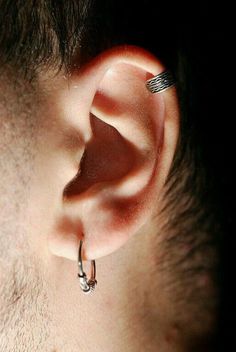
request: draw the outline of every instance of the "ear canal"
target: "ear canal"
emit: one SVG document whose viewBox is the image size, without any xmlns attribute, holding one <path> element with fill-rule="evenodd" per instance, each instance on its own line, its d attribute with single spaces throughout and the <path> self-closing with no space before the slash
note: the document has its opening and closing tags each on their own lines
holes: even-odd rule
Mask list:
<svg viewBox="0 0 236 352">
<path fill-rule="evenodd" d="M 105 184 L 118 182 L 122 179 L 132 170 L 134 170 L 136 161 L 138 157 L 137 152 L 132 144 L 128 141 L 112 126 L 104 122 L 91 114 L 90 118 L 93 137 L 87 144 L 80 166 L 80 170 L 76 177 L 69 183 L 64 191 L 64 197 L 70 198 L 74 195 L 78 196 L 83 193 L 87 195 L 97 187 L 101 186 L 106 187 Z"/>
</svg>

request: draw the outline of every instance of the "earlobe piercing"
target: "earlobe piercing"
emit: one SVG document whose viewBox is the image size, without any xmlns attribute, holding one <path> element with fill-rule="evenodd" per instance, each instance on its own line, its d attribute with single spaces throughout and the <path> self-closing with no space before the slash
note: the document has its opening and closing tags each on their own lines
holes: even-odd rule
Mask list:
<svg viewBox="0 0 236 352">
<path fill-rule="evenodd" d="M 148 90 L 152 93 L 160 93 L 167 89 L 175 84 L 175 81 L 170 71 L 165 71 L 161 73 L 146 81 L 146 86 Z"/>
<path fill-rule="evenodd" d="M 97 280 L 95 279 L 96 275 L 96 269 L 95 260 L 92 260 L 91 263 L 91 277 L 88 281 L 86 273 L 83 271 L 82 258 L 81 254 L 83 241 L 81 239 L 78 254 L 78 266 L 79 270 L 78 277 L 80 282 L 80 286 L 82 290 L 85 294 L 92 293 L 94 290 L 97 283 Z"/>
</svg>

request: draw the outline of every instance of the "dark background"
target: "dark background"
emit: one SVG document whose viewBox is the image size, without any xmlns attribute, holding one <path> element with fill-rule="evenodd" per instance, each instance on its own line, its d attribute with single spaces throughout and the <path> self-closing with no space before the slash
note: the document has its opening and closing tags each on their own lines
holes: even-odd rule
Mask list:
<svg viewBox="0 0 236 352">
<path fill-rule="evenodd" d="M 233 199 L 234 183 L 233 171 L 235 159 L 235 137 L 233 100 L 230 93 L 235 93 L 230 84 L 234 67 L 230 62 L 235 43 L 231 16 L 233 11 L 227 2 L 212 3 L 208 1 L 188 2 L 188 5 L 180 0 L 173 3 L 169 1 L 120 1 L 99 1 L 94 13 L 96 20 L 93 24 L 92 33 L 96 22 L 96 31 L 101 37 L 101 48 L 108 47 L 112 44 L 132 44 L 144 47 L 158 56 L 174 73 L 183 71 L 183 77 L 178 73 L 177 79 L 181 92 L 181 100 L 186 109 L 187 118 L 183 117 L 186 128 L 195 133 L 209 180 L 209 188 L 214 196 L 217 215 L 216 220 L 222 224 L 222 234 L 219 238 L 221 255 L 221 262 L 218 275 L 221 288 L 221 303 L 219 315 L 219 327 L 213 351 L 236 351 L 236 294 L 234 285 L 236 250 L 235 241 Z M 96 44 L 91 37 L 89 47 L 100 51 L 95 37 Z M 91 51 L 91 55 L 97 54 Z"/>
</svg>

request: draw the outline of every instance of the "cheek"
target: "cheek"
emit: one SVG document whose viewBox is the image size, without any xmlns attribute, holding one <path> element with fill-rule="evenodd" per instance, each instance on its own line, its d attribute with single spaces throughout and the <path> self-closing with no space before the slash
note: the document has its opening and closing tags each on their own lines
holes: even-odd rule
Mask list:
<svg viewBox="0 0 236 352">
<path fill-rule="evenodd" d="M 41 250 L 45 249 L 45 243 L 48 233 L 50 232 L 62 202 L 62 184 L 59 172 L 60 170 L 58 164 L 50 151 L 47 153 L 39 153 L 35 160 L 35 168 L 33 177 L 31 181 L 28 206 L 27 209 L 27 227 L 29 230 L 29 237 L 30 245 L 35 254 L 41 256 Z"/>
<path fill-rule="evenodd" d="M 35 161 L 36 163 L 35 147 L 33 141 L 27 137 L 27 127 L 24 130 L 12 131 L 12 135 L 0 134 L 0 158 L 0 336 L 0 350 L 8 351 L 14 350 L 17 345 L 23 345 L 23 340 L 27 341 L 25 345 L 30 346 L 30 338 L 32 328 L 38 326 L 42 332 L 43 338 L 42 340 L 46 340 L 46 335 L 48 328 L 43 331 L 45 317 L 49 316 L 50 312 L 48 308 L 48 291 L 40 271 L 42 266 L 32 254 L 32 249 L 29 244 L 29 240 L 32 236 L 33 232 L 30 227 L 30 224 L 34 224 L 38 222 L 37 215 L 32 209 L 36 204 L 32 201 L 35 184 Z M 35 342 L 38 346 L 37 336 L 35 336 Z M 37 350 L 36 344 L 31 350 Z M 39 234 L 39 230 L 35 237 Z"/>
<path fill-rule="evenodd" d="M 30 149 L 29 150 L 19 143 L 15 143 L 14 139 L 0 152 L 0 262 L 10 262 L 12 258 L 18 255 L 23 249 L 27 250 L 27 239 L 28 229 L 26 224 L 28 216 L 29 200 L 33 160 Z"/>
<path fill-rule="evenodd" d="M 49 255 L 47 239 L 49 234 L 54 230 L 55 225 L 63 207 L 63 193 L 66 186 L 74 177 L 78 170 L 78 165 L 71 156 L 71 154 L 62 148 L 58 148 L 58 143 L 56 135 L 48 137 L 45 132 L 45 138 L 39 142 L 35 159 L 34 164 L 33 176 L 31 180 L 28 206 L 27 209 L 27 226 L 29 230 L 29 236 L 30 246 L 36 255 L 46 260 L 45 256 Z"/>
</svg>

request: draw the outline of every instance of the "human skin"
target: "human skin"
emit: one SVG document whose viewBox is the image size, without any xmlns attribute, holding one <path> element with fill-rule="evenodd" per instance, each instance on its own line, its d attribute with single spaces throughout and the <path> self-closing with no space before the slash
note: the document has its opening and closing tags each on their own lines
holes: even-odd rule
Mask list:
<svg viewBox="0 0 236 352">
<path fill-rule="evenodd" d="M 0 86 L 1 94 L 7 96 L 7 104 L 0 104 L 0 193 L 0 351 L 48 351 L 52 352 L 127 351 L 187 351 L 187 340 L 198 328 L 188 326 L 191 313 L 182 319 L 182 326 L 177 318 L 181 312 L 175 302 L 175 291 L 165 290 L 169 277 L 160 271 L 157 264 L 160 259 L 165 260 L 160 233 L 160 224 L 156 217 L 163 194 L 164 183 L 170 169 L 177 143 L 179 125 L 178 104 L 174 87 L 159 96 L 150 96 L 145 87 L 146 74 L 155 74 L 164 69 L 158 60 L 142 50 L 125 48 L 107 52 L 84 68 L 81 74 L 75 71 L 69 79 L 61 73 L 56 76 L 50 71 L 40 77 L 35 91 L 25 85 L 14 90 L 3 76 Z M 81 237 L 85 241 L 84 270 L 89 274 L 91 259 L 96 258 L 98 284 L 92 295 L 84 295 L 80 289 L 77 274 L 77 251 Z M 14 107 L 19 96 L 22 108 L 16 117 Z M 89 155 L 81 168 L 80 164 L 86 146 Z M 103 202 L 108 193 L 110 207 L 109 212 Z M 127 142 L 132 141 L 133 149 L 119 137 L 124 133 Z M 123 195 L 121 206 L 116 198 L 117 194 Z M 93 114 L 93 129 L 91 129 L 91 114 L 86 115 L 85 110 Z M 109 111 L 106 104 L 109 100 L 114 101 Z M 115 82 L 114 95 L 110 97 L 111 87 Z M 127 129 L 125 127 L 120 115 L 127 121 Z M 104 188 L 108 190 L 106 195 L 99 191 Z M 208 284 L 203 278 L 199 285 Z M 133 158 L 137 162 L 131 170 Z M 147 174 L 152 176 L 147 183 Z M 154 162 L 158 155 L 158 164 Z M 112 127 L 119 131 L 119 136 Z M 28 118 L 30 110 L 32 119 Z M 81 176 L 77 172 L 80 167 Z M 134 204 L 142 204 L 135 208 Z"/>
</svg>

